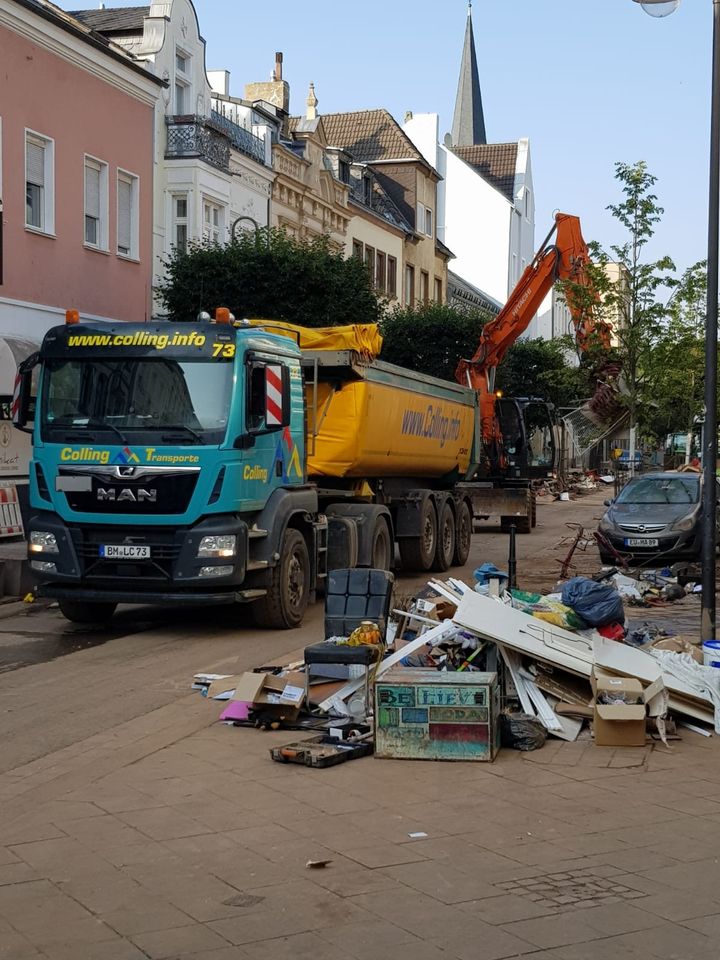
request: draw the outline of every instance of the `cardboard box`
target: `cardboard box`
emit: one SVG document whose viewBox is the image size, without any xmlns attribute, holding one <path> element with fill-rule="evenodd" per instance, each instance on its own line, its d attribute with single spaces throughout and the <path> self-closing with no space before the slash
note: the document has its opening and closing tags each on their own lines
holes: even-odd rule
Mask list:
<svg viewBox="0 0 720 960">
<path fill-rule="evenodd" d="M 611 675 L 594 666 L 591 678 L 593 693 L 593 729 L 596 746 L 644 746 L 646 741 L 646 719 L 649 711 L 652 716 L 661 716 L 664 712 L 667 698 L 661 677 L 645 688 L 638 679 Z M 618 703 L 600 703 L 601 698 L 617 695 Z"/>
<path fill-rule="evenodd" d="M 457 606 L 446 599 L 442 597 L 428 599 L 418 599 L 416 604 L 417 608 L 417 612 L 424 616 L 439 622 L 452 618 L 457 610 Z"/>
<path fill-rule="evenodd" d="M 279 676 L 270 674 L 249 672 L 242 675 L 231 700 L 249 703 L 255 708 L 274 713 L 287 720 L 296 719 L 304 700 L 304 674 L 291 672 Z"/>
</svg>

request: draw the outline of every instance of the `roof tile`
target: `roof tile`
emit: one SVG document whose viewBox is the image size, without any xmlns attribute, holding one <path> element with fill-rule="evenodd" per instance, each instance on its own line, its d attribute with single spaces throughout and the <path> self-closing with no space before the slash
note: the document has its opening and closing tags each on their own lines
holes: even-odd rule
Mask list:
<svg viewBox="0 0 720 960">
<path fill-rule="evenodd" d="M 70 11 L 69 14 L 91 29 L 104 34 L 109 34 L 131 32 L 142 32 L 144 18 L 149 16 L 150 6 L 132 6 L 109 9 L 93 9 Z"/>
<path fill-rule="evenodd" d="M 509 143 L 486 144 L 467 146 L 456 146 L 452 148 L 456 155 L 471 166 L 487 181 L 512 202 L 514 198 L 515 175 L 518 147 L 517 142 Z"/>
<path fill-rule="evenodd" d="M 403 131 L 401 127 L 385 108 L 344 113 L 324 114 L 322 118 L 328 145 L 348 150 L 357 162 L 380 162 L 388 160 L 419 160 L 424 162 L 424 158 Z"/>
</svg>

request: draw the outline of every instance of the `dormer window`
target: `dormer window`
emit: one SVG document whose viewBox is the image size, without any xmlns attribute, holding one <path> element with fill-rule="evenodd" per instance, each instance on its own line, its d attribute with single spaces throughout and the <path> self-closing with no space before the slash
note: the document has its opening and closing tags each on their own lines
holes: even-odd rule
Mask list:
<svg viewBox="0 0 720 960">
<path fill-rule="evenodd" d="M 345 160 L 340 159 L 339 162 L 338 171 L 339 179 L 342 183 L 349 184 L 350 180 L 350 164 Z"/>
<path fill-rule="evenodd" d="M 368 207 L 372 207 L 373 185 L 372 178 L 369 176 L 364 177 L 364 202 Z"/>
</svg>

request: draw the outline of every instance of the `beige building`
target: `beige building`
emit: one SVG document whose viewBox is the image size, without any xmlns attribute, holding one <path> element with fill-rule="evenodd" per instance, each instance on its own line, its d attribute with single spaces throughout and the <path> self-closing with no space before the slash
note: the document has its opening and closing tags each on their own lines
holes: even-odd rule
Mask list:
<svg viewBox="0 0 720 960">
<path fill-rule="evenodd" d="M 325 131 L 330 149 L 351 155 L 356 166 L 365 168 L 402 222 L 405 232 L 402 257 L 398 274 L 398 297 L 402 303 L 409 306 L 417 303 L 446 302 L 448 263 L 453 254 L 437 239 L 436 221 L 438 173 L 424 158 L 389 112 L 383 109 L 330 114 L 323 117 Z"/>
</svg>

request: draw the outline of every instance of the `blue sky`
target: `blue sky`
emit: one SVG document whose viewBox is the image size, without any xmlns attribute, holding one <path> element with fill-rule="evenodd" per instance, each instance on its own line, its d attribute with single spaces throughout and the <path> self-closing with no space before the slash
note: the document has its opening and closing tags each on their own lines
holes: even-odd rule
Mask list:
<svg viewBox="0 0 720 960">
<path fill-rule="evenodd" d="M 473 18 L 488 137 L 491 142 L 530 137 L 536 196 L 536 241 L 545 237 L 555 208 L 581 216 L 585 237 L 607 244 L 620 239 L 606 205 L 619 199 L 613 176 L 614 162 L 645 159 L 658 180 L 656 190 L 666 213 L 650 252 L 656 256 L 670 253 L 680 269 L 706 256 L 712 0 L 682 0 L 679 10 L 666 19 L 651 19 L 633 0 L 475 0 Z M 269 78 L 276 49 L 284 52 L 285 79 L 290 82 L 293 112 L 304 110 L 309 80 L 315 83 L 320 113 L 386 106 L 401 122 L 406 111 L 440 113 L 442 132 L 450 129 L 467 11 L 466 0 L 369 0 L 345 4 L 328 0 L 276 0 L 262 4 L 231 0 L 195 0 L 202 32 L 207 42 L 207 67 L 230 69 L 233 95 L 242 95 L 245 82 Z M 78 4 L 61 0 L 67 10 Z M 130 5 L 110 0 L 106 6 Z"/>
</svg>

